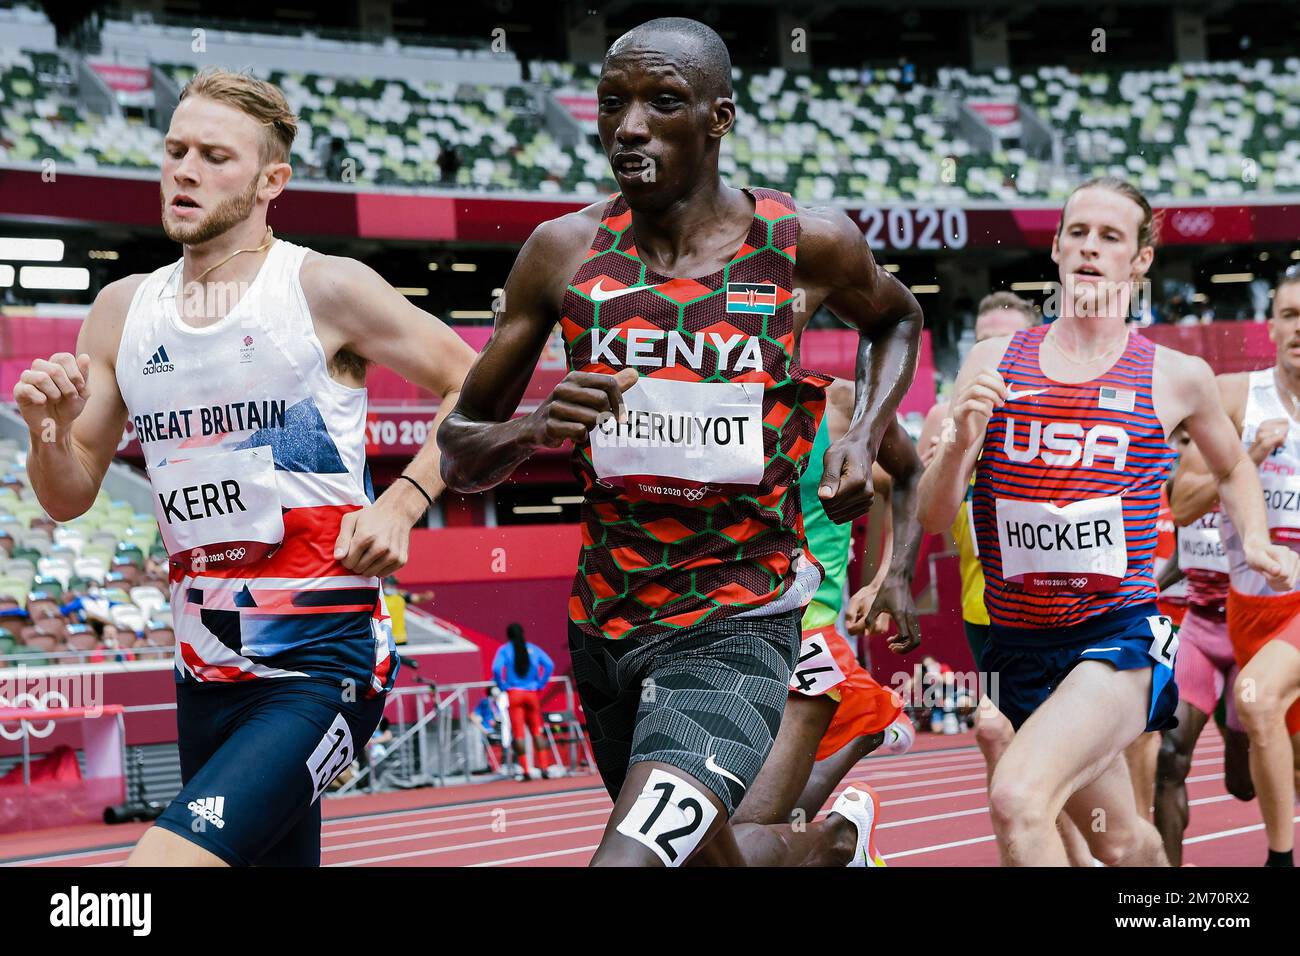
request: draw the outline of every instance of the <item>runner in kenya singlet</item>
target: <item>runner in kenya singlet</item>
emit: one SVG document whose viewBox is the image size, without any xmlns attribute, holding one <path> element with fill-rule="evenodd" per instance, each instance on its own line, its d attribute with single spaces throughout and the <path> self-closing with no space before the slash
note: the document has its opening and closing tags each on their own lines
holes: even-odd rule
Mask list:
<svg viewBox="0 0 1300 956">
<path fill-rule="evenodd" d="M 792 294 L 799 221 L 793 199 L 772 189 L 750 188 L 756 206 L 748 238 L 722 270 L 699 278 L 669 278 L 653 272 L 638 258 L 631 229 L 631 212 L 620 194 L 608 201 L 588 257 L 565 292 L 561 322 L 570 369 L 611 374 L 631 366 L 641 379 L 623 395 L 624 418 L 607 417 L 574 452 L 573 468 L 584 489 L 582 550 L 569 610 L 572 621 L 591 637 L 647 637 L 749 611 L 772 613 L 793 609 L 790 596 L 816 586 L 819 567 L 804 561 L 798 590 L 794 557 L 803 538 L 798 480 L 813 444 L 830 378 L 803 370 L 796 362 Z"/>
<path fill-rule="evenodd" d="M 1126 607 L 1156 600 L 1153 567 L 1161 489 L 1174 456 L 1152 405 L 1152 371 L 1156 346 L 1133 333 L 1123 354 L 1108 371 L 1087 383 L 1065 384 L 1048 379 L 1041 371 L 1039 349 L 1050 325 L 1016 332 L 999 367 L 1011 397 L 990 419 L 973 495 L 975 525 L 986 582 L 986 603 L 992 623 L 1006 628 L 1059 629 Z"/>
<path fill-rule="evenodd" d="M 298 276 L 307 248 L 277 239 L 245 294 L 223 319 L 200 329 L 185 323 L 176 306 L 183 261 L 156 270 L 139 287 L 129 308 L 116 361 L 116 377 L 149 473 L 159 525 L 169 554 L 178 679 L 217 682 L 303 676 L 355 681 L 361 695 L 379 693 L 392 684 L 397 660 L 377 578 L 353 575 L 332 557 L 342 516 L 371 502 L 365 456 L 366 390 L 347 387 L 330 377 Z"/>
</svg>

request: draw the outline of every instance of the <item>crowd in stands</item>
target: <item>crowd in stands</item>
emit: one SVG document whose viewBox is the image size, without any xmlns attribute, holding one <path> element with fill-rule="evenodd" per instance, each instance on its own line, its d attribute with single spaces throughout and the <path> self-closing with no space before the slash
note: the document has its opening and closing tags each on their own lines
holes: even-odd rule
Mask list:
<svg viewBox="0 0 1300 956">
<path fill-rule="evenodd" d="M 1295 191 L 1300 182 L 1300 57 L 1277 61 L 1186 63 L 1160 69 L 1072 72 L 1060 66 L 976 72 L 956 67 L 921 77 L 907 62 L 887 69 L 733 70 L 739 120 L 723 148 L 722 171 L 729 178 L 780 187 L 806 203 L 849 197 L 869 202 L 953 203 L 969 200 L 1061 199 L 1081 176 L 1119 174 L 1154 196 L 1226 198 L 1248 194 Z M 503 87 L 448 79 L 432 82 L 356 78 L 274 70 L 264 76 L 283 88 L 301 123 L 293 158 L 300 175 L 365 185 L 450 185 L 467 189 L 598 195 L 615 189 L 590 120 L 599 65 L 540 62 L 529 64 L 529 82 Z M 163 135 L 141 118 L 89 114 L 76 104 L 74 75 L 60 54 L 0 49 L 0 162 L 59 159 L 80 167 L 155 168 Z M 1050 161 L 1016 134 L 981 152 L 958 132 L 960 109 L 967 103 L 1000 104 L 1034 116 L 1061 136 L 1061 164 Z M 558 103 L 577 104 L 582 137 L 562 146 L 546 121 L 545 93 Z M 180 86 L 197 70 L 191 64 L 159 66 Z"/>
<path fill-rule="evenodd" d="M 103 492 L 89 511 L 79 518 L 59 524 L 43 511 L 29 485 L 20 448 L 14 441 L 0 441 L 0 667 L 75 661 L 97 662 L 171 657 L 174 643 L 168 595 L 167 562 L 153 514 L 136 513 L 130 504 L 113 501 Z"/>
</svg>

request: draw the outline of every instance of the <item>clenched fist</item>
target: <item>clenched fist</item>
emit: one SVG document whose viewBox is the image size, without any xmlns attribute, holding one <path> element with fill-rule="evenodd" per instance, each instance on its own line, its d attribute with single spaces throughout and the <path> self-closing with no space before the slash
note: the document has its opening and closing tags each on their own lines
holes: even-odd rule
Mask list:
<svg viewBox="0 0 1300 956">
<path fill-rule="evenodd" d="M 995 370 L 983 370 L 956 397 L 951 406 L 955 432 L 955 440 L 962 449 L 970 448 L 981 441 L 988 422 L 994 410 L 1004 404 L 1008 397 L 1008 389 L 1000 374 Z"/>
<path fill-rule="evenodd" d="M 571 371 L 558 383 L 548 399 L 533 413 L 537 426 L 537 443 L 546 447 L 559 447 L 566 440 L 581 442 L 596 425 L 602 415 L 610 413 L 621 417 L 623 393 L 635 385 L 639 377 L 636 369 L 624 368 L 615 375 L 590 372 Z"/>
<path fill-rule="evenodd" d="M 1300 559 L 1294 551 L 1284 545 L 1271 544 L 1260 547 L 1245 546 L 1243 550 L 1245 559 L 1251 568 L 1265 577 L 1269 585 L 1274 591 L 1285 592 L 1292 590 L 1295 586 L 1297 575 L 1300 571 Z"/>
<path fill-rule="evenodd" d="M 38 359 L 33 362 L 31 368 L 23 372 L 14 388 L 14 400 L 33 434 L 44 429 L 48 421 L 53 421 L 59 433 L 63 434 L 82 412 L 89 396 L 88 382 L 90 359 L 86 354 L 75 355 L 65 352 L 52 354 L 49 360 Z"/>
<path fill-rule="evenodd" d="M 1277 418 L 1264 421 L 1259 425 L 1253 442 L 1249 450 L 1249 455 L 1257 466 L 1262 463 L 1278 448 L 1286 441 L 1289 429 L 1289 423 L 1286 419 Z"/>
</svg>

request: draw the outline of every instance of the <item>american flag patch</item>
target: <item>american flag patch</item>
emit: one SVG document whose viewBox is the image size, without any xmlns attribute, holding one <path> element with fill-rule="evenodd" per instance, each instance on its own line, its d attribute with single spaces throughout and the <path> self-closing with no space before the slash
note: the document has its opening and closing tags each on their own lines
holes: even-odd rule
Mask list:
<svg viewBox="0 0 1300 956">
<path fill-rule="evenodd" d="M 1131 412 L 1135 409 L 1136 392 L 1132 390 L 1119 389 L 1112 387 L 1099 387 L 1098 407 L 1104 409 Z"/>
<path fill-rule="evenodd" d="M 772 283 L 734 283 L 728 282 L 726 290 L 726 312 L 762 315 L 776 315 L 776 285 Z"/>
</svg>

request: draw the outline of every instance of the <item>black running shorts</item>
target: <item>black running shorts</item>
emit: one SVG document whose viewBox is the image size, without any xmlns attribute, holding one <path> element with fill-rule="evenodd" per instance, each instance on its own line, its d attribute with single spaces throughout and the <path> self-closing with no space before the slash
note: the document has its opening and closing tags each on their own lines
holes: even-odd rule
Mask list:
<svg viewBox="0 0 1300 956">
<path fill-rule="evenodd" d="M 584 710 L 593 751 L 603 782 L 616 800 L 631 764 L 653 760 L 677 767 L 716 794 L 732 815 L 757 776 L 777 734 L 788 694 L 789 679 L 801 645 L 800 611 L 769 616 L 730 618 L 640 640 L 592 638 L 570 623 L 569 640 L 575 681 Z"/>
</svg>

